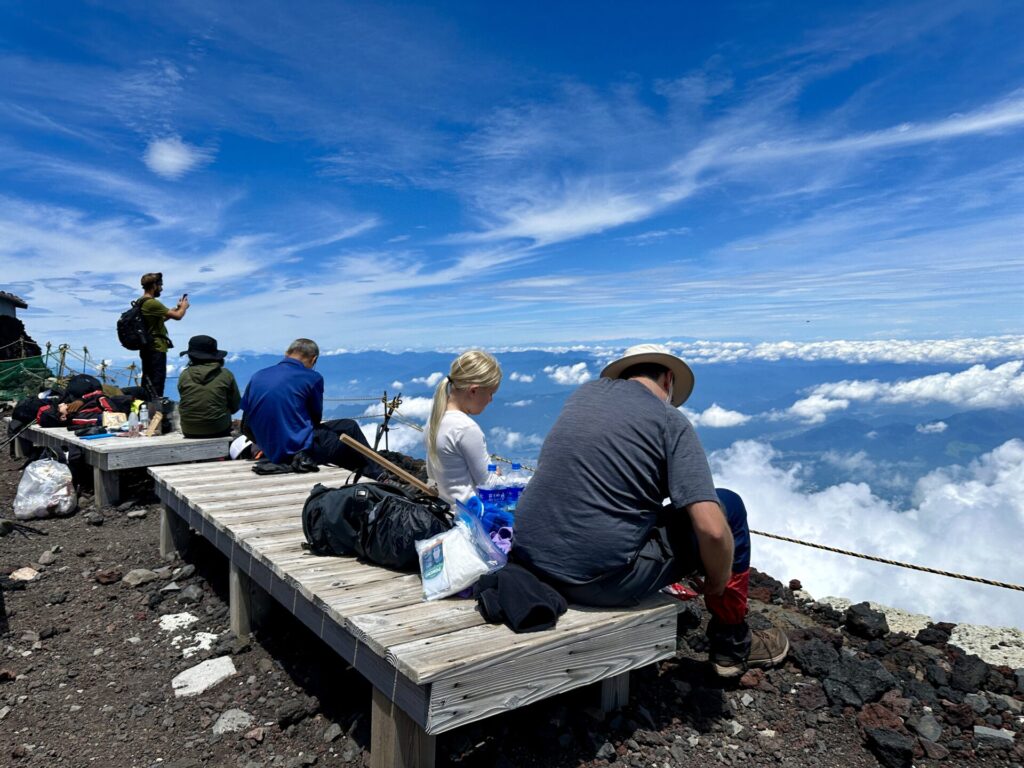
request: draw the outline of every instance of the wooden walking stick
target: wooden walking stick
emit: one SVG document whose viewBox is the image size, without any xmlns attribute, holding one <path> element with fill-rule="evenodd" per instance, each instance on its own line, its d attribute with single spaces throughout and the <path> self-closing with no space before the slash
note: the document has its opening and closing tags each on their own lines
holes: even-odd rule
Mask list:
<svg viewBox="0 0 1024 768">
<path fill-rule="evenodd" d="M 431 496 L 437 496 L 437 490 L 425 484 L 416 477 L 383 457 L 375 451 L 347 435 L 342 434 L 339 438 L 343 443 L 386 469 L 404 482 Z"/>
</svg>

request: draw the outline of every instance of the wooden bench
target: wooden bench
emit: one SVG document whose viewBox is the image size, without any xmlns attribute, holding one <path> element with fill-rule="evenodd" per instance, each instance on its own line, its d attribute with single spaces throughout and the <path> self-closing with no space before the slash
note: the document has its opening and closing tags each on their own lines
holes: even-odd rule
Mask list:
<svg viewBox="0 0 1024 768">
<path fill-rule="evenodd" d="M 675 655 L 677 601 L 658 596 L 634 610 L 570 609 L 551 631 L 517 635 L 501 625 L 485 624 L 473 601 L 456 598 L 425 603 L 419 576 L 399 573 L 348 558 L 315 556 L 302 549 L 301 509 L 313 484 L 341 485 L 350 474 L 344 470 L 323 468 L 318 474 L 256 476 L 249 461 L 151 468 L 162 504 L 161 553 L 168 554 L 181 544 L 190 527 L 215 545 L 228 558 L 231 627 L 239 636 L 250 632 L 251 594 L 265 591 L 313 631 L 372 684 L 371 761 L 374 768 L 434 765 L 434 735 L 591 683 L 601 683 L 602 706 L 608 711 L 627 703 L 629 671 Z"/>
<path fill-rule="evenodd" d="M 44 428 L 33 425 L 21 435 L 30 439 L 34 445 L 63 449 L 74 445 L 82 450 L 84 460 L 93 467 L 96 506 L 116 504 L 120 499 L 119 472 L 124 469 L 186 463 L 227 457 L 231 438 L 227 437 L 219 438 L 187 439 L 179 432 L 150 437 L 122 438 L 116 436 L 97 440 L 83 440 L 64 428 Z"/>
</svg>

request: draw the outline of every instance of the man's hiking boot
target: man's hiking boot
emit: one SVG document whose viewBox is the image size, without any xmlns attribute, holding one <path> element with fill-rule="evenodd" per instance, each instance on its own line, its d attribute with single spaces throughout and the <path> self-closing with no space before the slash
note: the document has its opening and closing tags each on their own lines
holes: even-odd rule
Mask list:
<svg viewBox="0 0 1024 768">
<path fill-rule="evenodd" d="M 783 630 L 776 628 L 762 630 L 753 630 L 750 634 L 750 648 L 745 658 L 715 649 L 713 640 L 710 660 L 715 671 L 719 676 L 728 678 L 740 676 L 748 669 L 770 667 L 784 660 L 789 650 L 789 641 Z"/>
</svg>

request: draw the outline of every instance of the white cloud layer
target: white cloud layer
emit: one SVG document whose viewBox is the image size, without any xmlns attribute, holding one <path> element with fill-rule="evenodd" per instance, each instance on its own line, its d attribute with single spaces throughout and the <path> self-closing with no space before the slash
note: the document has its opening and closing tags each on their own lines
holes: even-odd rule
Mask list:
<svg viewBox="0 0 1024 768">
<path fill-rule="evenodd" d="M 1024 361 L 1017 360 L 991 368 L 979 364 L 958 373 L 945 372 L 914 379 L 889 383 L 876 380 L 847 380 L 819 385 L 813 388 L 809 396 L 798 401 L 788 410 L 789 414 L 810 424 L 823 422 L 829 412 L 847 409 L 851 402 L 877 402 L 896 405 L 911 404 L 943 403 L 966 409 L 1002 408 L 1024 405 Z"/>
<path fill-rule="evenodd" d="M 497 447 L 505 450 L 512 451 L 537 448 L 543 444 L 543 437 L 536 434 L 526 434 L 498 426 L 490 428 L 489 433 L 491 440 L 491 448 Z"/>
<path fill-rule="evenodd" d="M 921 424 L 916 426 L 916 432 L 923 434 L 939 434 L 945 431 L 949 427 L 943 420 L 926 424 Z"/>
<path fill-rule="evenodd" d="M 513 381 L 525 383 L 532 383 L 535 379 L 535 375 L 526 374 L 514 371 L 510 375 L 510 380 Z"/>
<path fill-rule="evenodd" d="M 506 403 L 505 405 L 509 407 L 527 407 L 533 403 L 533 399 L 524 399 Z"/>
<path fill-rule="evenodd" d="M 548 374 L 549 378 L 557 384 L 573 386 L 582 384 L 592 379 L 593 375 L 589 370 L 585 362 L 580 362 L 572 365 L 560 366 L 547 366 L 542 370 Z"/>
<path fill-rule="evenodd" d="M 429 387 L 434 387 L 447 375 L 442 372 L 436 371 L 426 376 L 413 378 L 411 382 L 416 383 L 423 384 Z"/>
<path fill-rule="evenodd" d="M 692 424 L 697 427 L 724 428 L 739 426 L 748 422 L 752 417 L 743 413 L 723 408 L 714 402 L 710 407 L 700 413 L 684 408 L 682 410 Z"/>
<path fill-rule="evenodd" d="M 954 466 L 935 470 L 916 482 L 911 510 L 901 510 L 875 495 L 867 483 L 845 483 L 813 491 L 804 485 L 799 466 L 784 470 L 774 464 L 777 455 L 769 445 L 742 441 L 709 457 L 718 485 L 735 491 L 745 498 L 751 528 L 868 554 L 1016 584 L 1024 583 L 1024 562 L 1006 555 L 1005 546 L 1024 537 L 1024 440 L 1011 440 L 966 466 Z M 855 601 L 869 600 L 932 616 L 937 620 L 1024 627 L 1024 594 L 819 551 L 754 535 L 752 565 L 784 581 L 797 577 L 814 596 L 839 595 Z"/>
<path fill-rule="evenodd" d="M 190 171 L 211 161 L 214 155 L 212 150 L 185 143 L 177 136 L 171 136 L 166 138 L 152 140 L 147 147 L 143 156 L 144 162 L 151 171 L 167 179 L 176 180 L 180 178 Z"/>
</svg>

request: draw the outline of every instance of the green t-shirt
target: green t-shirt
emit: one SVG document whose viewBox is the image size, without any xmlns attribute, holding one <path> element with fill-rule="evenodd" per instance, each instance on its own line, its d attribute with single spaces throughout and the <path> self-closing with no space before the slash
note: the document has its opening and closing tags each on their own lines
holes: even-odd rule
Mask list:
<svg viewBox="0 0 1024 768">
<path fill-rule="evenodd" d="M 153 340 L 152 347 L 156 352 L 167 352 L 173 345 L 168 335 L 165 322 L 169 309 L 156 298 L 144 298 L 141 309 L 143 317 L 150 335 Z"/>
</svg>

